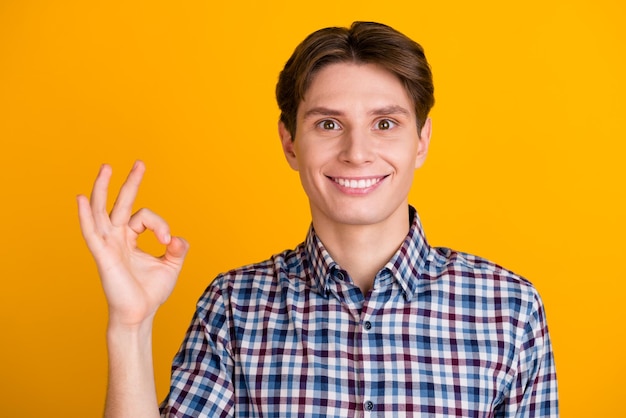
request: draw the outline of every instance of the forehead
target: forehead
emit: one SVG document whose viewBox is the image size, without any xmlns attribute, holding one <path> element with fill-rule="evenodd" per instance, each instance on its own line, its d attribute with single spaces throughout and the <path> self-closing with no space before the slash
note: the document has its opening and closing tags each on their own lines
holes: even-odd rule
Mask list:
<svg viewBox="0 0 626 418">
<path fill-rule="evenodd" d="M 306 114 L 307 110 L 316 107 L 327 107 L 343 111 L 365 109 L 372 107 L 383 107 L 398 106 L 404 108 L 414 116 L 414 110 L 412 102 L 403 84 L 397 76 L 390 71 L 377 64 L 335 63 L 324 67 L 314 75 L 298 110 L 298 117 Z"/>
</svg>

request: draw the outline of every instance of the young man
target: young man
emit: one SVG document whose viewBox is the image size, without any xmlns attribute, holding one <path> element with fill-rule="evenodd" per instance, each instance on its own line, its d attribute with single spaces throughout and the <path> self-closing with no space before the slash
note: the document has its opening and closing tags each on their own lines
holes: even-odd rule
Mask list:
<svg viewBox="0 0 626 418">
<path fill-rule="evenodd" d="M 160 407 L 163 416 L 313 416 L 558 417 L 556 380 L 552 352 L 541 300 L 531 284 L 513 273 L 473 255 L 428 246 L 417 213 L 406 201 L 415 171 L 425 161 L 431 134 L 429 111 L 434 102 L 431 72 L 420 46 L 388 26 L 360 22 L 349 28 L 326 28 L 312 34 L 299 45 L 281 73 L 276 92 L 281 113 L 279 132 L 287 162 L 299 173 L 310 203 L 312 224 L 305 241 L 294 250 L 285 251 L 264 262 L 235 269 L 216 278 L 201 297 L 184 342 L 174 360 L 170 393 Z M 108 340 L 110 371 L 106 415 L 120 417 L 158 416 L 151 356 L 151 328 L 155 312 L 171 292 L 189 245 L 180 238 L 171 236 L 165 221 L 146 209 L 131 215 L 131 209 L 145 167 L 138 161 L 123 186 L 109 217 L 105 209 L 111 167 L 103 166 L 95 182 L 91 200 L 78 196 L 79 215 L 84 236 L 97 264 L 110 309 Z M 136 237 L 149 228 L 167 248 L 163 258 L 150 257 L 136 249 Z"/>
</svg>

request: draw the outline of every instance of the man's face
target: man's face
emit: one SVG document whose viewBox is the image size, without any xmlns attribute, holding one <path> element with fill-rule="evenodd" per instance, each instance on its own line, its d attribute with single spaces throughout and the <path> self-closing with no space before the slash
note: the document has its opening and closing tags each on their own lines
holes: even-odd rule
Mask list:
<svg viewBox="0 0 626 418">
<path fill-rule="evenodd" d="M 407 197 L 412 183 L 414 170 L 422 165 L 427 152 L 430 136 L 430 119 L 426 122 L 419 136 L 413 104 L 399 79 L 390 72 L 375 64 L 336 63 L 326 66 L 316 74 L 298 110 L 296 136 L 294 141 L 281 123 L 279 129 L 285 154 L 291 167 L 299 172 L 303 187 L 309 199 L 314 225 L 323 223 L 331 227 L 346 225 L 384 225 L 392 219 L 407 221 Z"/>
</svg>

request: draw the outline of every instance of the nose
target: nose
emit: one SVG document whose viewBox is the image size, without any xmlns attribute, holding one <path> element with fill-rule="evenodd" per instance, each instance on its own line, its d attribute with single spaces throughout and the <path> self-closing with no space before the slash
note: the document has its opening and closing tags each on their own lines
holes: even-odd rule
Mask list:
<svg viewBox="0 0 626 418">
<path fill-rule="evenodd" d="M 374 159 L 374 151 L 372 142 L 367 133 L 356 129 L 350 129 L 345 132 L 341 139 L 341 148 L 340 157 L 343 162 L 354 164 L 366 164 L 372 162 Z"/>
</svg>

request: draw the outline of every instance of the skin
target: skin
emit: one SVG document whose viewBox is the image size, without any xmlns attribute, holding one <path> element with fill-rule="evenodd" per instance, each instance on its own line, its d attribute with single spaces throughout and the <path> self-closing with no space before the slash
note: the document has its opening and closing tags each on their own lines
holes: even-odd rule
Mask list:
<svg viewBox="0 0 626 418">
<path fill-rule="evenodd" d="M 281 122 L 279 128 L 283 149 L 288 162 L 293 169 L 299 171 L 302 185 L 308 196 L 315 230 L 334 259 L 348 272 L 365 295 L 370 290 L 376 274 L 396 251 L 408 232 L 409 227 L 407 197 L 413 181 L 414 170 L 422 166 L 426 157 L 431 133 L 431 120 L 427 120 L 419 133 L 413 105 L 402 84 L 396 76 L 375 64 L 338 63 L 326 66 L 316 74 L 298 110 L 296 137 L 292 138 Z M 361 187 L 352 187 L 361 180 Z"/>
<path fill-rule="evenodd" d="M 109 308 L 109 319 L 107 333 L 107 341 L 109 360 L 109 381 L 105 411 L 105 417 L 159 417 L 153 372 L 151 339 L 153 318 L 158 308 L 172 292 L 189 246 L 183 239 L 171 236 L 168 224 L 162 218 L 145 208 L 131 215 L 132 208 L 145 168 L 141 161 L 137 161 L 121 189 L 110 215 L 106 211 L 108 186 L 112 171 L 110 166 L 103 164 L 96 179 L 90 199 L 81 195 L 77 197 L 80 226 L 85 240 L 95 260 Z M 138 236 L 148 230 L 152 231 L 166 250 L 163 256 L 155 257 L 145 253 L 136 246 Z"/>
<path fill-rule="evenodd" d="M 414 170 L 423 164 L 430 140 L 431 122 L 427 121 L 419 133 L 412 104 L 399 80 L 386 70 L 371 64 L 361 65 L 342 63 L 325 67 L 315 76 L 297 115 L 297 136 L 292 138 L 283 125 L 279 123 L 279 133 L 286 158 L 291 167 L 299 172 L 302 184 L 309 198 L 313 225 L 333 258 L 347 271 L 365 295 L 371 290 L 375 274 L 389 259 L 398 248 L 408 232 L 407 196 L 412 183 Z M 77 199 L 80 224 L 84 238 L 95 260 L 109 308 L 107 339 L 109 362 L 109 381 L 105 411 L 105 417 L 159 417 L 153 372 L 151 339 L 153 319 L 157 310 L 172 292 L 189 247 L 188 243 L 180 237 L 171 236 L 168 223 L 149 209 L 141 209 L 132 215 L 132 209 L 145 169 L 142 161 L 137 161 L 121 188 L 110 215 L 106 210 L 111 167 L 103 165 L 95 181 L 91 197 L 79 195 Z M 161 258 L 146 254 L 137 247 L 137 236 L 150 230 L 166 249 Z"/>
</svg>

